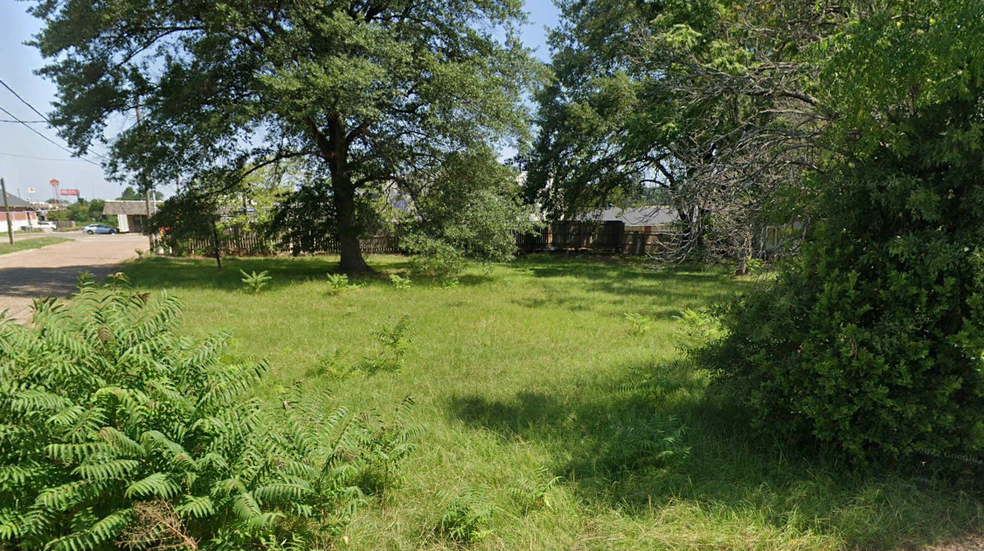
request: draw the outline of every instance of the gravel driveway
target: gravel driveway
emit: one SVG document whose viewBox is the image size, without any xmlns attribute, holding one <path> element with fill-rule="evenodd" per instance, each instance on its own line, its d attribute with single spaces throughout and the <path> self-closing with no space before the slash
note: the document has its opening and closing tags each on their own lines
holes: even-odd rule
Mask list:
<svg viewBox="0 0 984 551">
<path fill-rule="evenodd" d="M 148 249 L 147 237 L 138 234 L 116 235 L 84 235 L 80 232 L 58 233 L 58 237 L 72 237 L 73 241 L 32 250 L 0 255 L 0 312 L 7 310 L 7 316 L 23 321 L 29 319 L 32 299 L 41 296 L 66 297 L 73 291 L 80 271 L 88 271 L 99 278 L 111 273 L 116 265 L 123 261 L 137 256 L 136 249 Z"/>
</svg>

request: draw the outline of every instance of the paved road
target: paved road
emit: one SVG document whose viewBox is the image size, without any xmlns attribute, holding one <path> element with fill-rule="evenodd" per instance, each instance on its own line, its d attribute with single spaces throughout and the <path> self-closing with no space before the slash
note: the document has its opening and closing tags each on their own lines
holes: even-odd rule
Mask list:
<svg viewBox="0 0 984 551">
<path fill-rule="evenodd" d="M 79 232 L 57 234 L 74 240 L 33 250 L 0 255 L 0 312 L 7 310 L 7 316 L 24 321 L 29 319 L 32 299 L 41 296 L 67 297 L 73 291 L 79 272 L 88 271 L 100 278 L 112 272 L 115 266 L 124 260 L 135 257 L 137 248 L 147 249 L 147 238 L 138 234 L 116 235 L 84 235 Z"/>
</svg>

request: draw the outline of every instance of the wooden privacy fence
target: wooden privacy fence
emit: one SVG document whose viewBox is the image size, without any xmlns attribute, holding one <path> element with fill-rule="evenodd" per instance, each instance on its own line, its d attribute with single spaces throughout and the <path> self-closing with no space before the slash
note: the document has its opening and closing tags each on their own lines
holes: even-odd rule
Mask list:
<svg viewBox="0 0 984 551">
<path fill-rule="evenodd" d="M 292 242 L 262 235 L 256 232 L 234 232 L 220 237 L 220 253 L 229 256 L 250 256 L 292 253 L 294 249 Z M 400 254 L 404 252 L 399 246 L 398 238 L 392 235 L 360 237 L 361 251 L 366 254 Z M 210 239 L 188 239 L 172 244 L 174 254 L 188 253 L 206 256 L 214 254 L 214 241 Z M 335 236 L 325 236 L 315 241 L 313 249 L 304 252 L 337 254 L 341 251 Z"/>
<path fill-rule="evenodd" d="M 659 251 L 673 239 L 673 233 L 662 227 L 652 226 L 628 230 L 622 222 L 574 222 L 555 222 L 529 233 L 515 233 L 517 251 L 524 253 L 551 250 L 586 250 L 594 252 L 633 255 L 647 255 Z M 231 256 L 246 256 L 288 254 L 293 252 L 295 244 L 285 240 L 266 236 L 259 233 L 232 230 L 221 237 L 221 254 Z M 405 254 L 396 235 L 377 235 L 359 238 L 363 254 Z M 174 254 L 194 254 L 208 256 L 214 254 L 213 241 L 209 239 L 188 239 L 172 244 Z M 315 240 L 313 249 L 304 252 L 338 254 L 340 249 L 335 236 L 327 235 Z"/>
<path fill-rule="evenodd" d="M 651 254 L 663 248 L 672 238 L 672 233 L 659 226 L 646 226 L 641 229 L 627 229 L 622 221 L 597 222 L 565 221 L 550 224 L 531 234 L 517 236 L 517 247 L 522 252 L 531 252 L 549 250 L 584 250 L 601 253 L 610 253 L 630 255 L 644 255 Z"/>
</svg>

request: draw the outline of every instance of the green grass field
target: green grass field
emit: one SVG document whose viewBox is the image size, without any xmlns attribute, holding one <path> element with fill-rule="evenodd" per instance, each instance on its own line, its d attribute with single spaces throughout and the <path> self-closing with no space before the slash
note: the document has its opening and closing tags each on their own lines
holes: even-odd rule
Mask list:
<svg viewBox="0 0 984 551">
<path fill-rule="evenodd" d="M 714 270 L 675 268 L 655 271 L 643 263 L 606 259 L 533 256 L 490 269 L 472 268 L 451 289 L 434 280 L 415 279 L 408 290 L 396 289 L 387 276 L 409 268 L 404 258 L 379 256 L 370 260 L 378 273 L 334 297 L 328 291 L 326 276 L 336 266 L 333 258 L 225 259 L 222 273 L 208 260 L 142 258 L 124 269 L 140 290 L 170 289 L 184 301 L 187 331 L 198 336 L 226 329 L 234 335 L 233 355 L 269 360 L 272 376 L 266 398 L 276 400 L 276 387 L 307 380 L 333 389 L 340 403 L 354 410 L 391 411 L 407 395 L 416 401 L 414 417 L 423 430 L 417 451 L 403 466 L 404 483 L 362 509 L 338 546 L 345 549 L 453 549 L 462 544 L 438 530 L 442 518 L 456 518 L 476 540 L 471 549 L 916 549 L 962 541 L 984 532 L 981 488 L 879 472 L 863 472 L 827 462 L 777 442 L 755 441 L 735 400 L 711 382 L 709 374 L 680 359 L 678 312 L 722 299 L 750 284 Z M 373 331 L 391 325 L 408 314 L 415 330 L 402 369 L 368 372 L 365 361 L 382 353 Z M 269 271 L 274 280 L 256 296 L 242 290 L 240 271 Z"/>
<path fill-rule="evenodd" d="M 27 233 L 20 236 L 15 236 L 15 241 L 12 246 L 7 239 L 7 234 L 4 232 L 0 237 L 0 255 L 22 251 L 36 249 L 64 242 L 71 241 L 71 239 L 51 236 L 29 237 Z"/>
</svg>

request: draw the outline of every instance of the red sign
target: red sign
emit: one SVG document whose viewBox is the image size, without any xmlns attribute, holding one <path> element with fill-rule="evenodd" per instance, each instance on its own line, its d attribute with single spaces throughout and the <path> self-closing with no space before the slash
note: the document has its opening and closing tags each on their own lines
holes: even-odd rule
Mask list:
<svg viewBox="0 0 984 551">
<path fill-rule="evenodd" d="M 63 189 L 61 190 L 60 191 L 60 195 L 65 196 L 79 196 L 79 190 L 77 189 Z"/>
<path fill-rule="evenodd" d="M 59 185 L 59 181 L 56 179 L 49 180 L 52 187 L 56 187 Z"/>
</svg>

